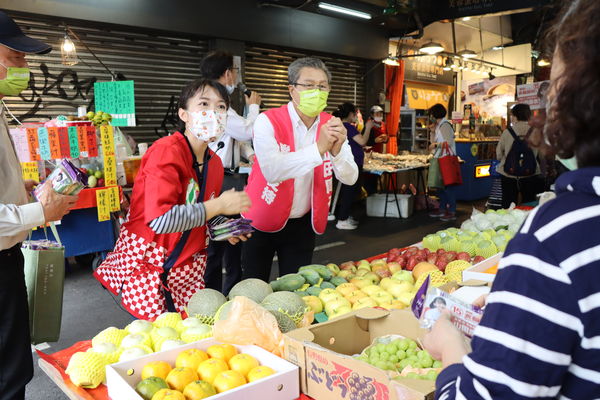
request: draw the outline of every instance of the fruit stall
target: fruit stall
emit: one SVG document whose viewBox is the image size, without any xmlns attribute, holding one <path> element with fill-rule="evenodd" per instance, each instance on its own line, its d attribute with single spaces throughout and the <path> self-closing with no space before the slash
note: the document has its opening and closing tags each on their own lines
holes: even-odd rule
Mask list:
<svg viewBox="0 0 600 400">
<path fill-rule="evenodd" d="M 227 297 L 213 289 L 201 289 L 190 298 L 183 317 L 178 313 L 165 312 L 154 321 L 135 320 L 123 327 L 108 327 L 95 336 L 54 354 L 39 352 L 41 368 L 73 399 L 133 399 L 154 400 L 173 399 L 190 400 L 208 398 L 282 399 L 315 398 L 364 400 L 383 398 L 398 399 L 402 398 L 423 399 L 431 398 L 442 365 L 424 350 L 421 343 L 427 320 L 427 306 L 420 311 L 416 299 L 431 292 L 448 300 L 453 308 L 473 301 L 473 291 L 485 294 L 496 273 L 499 260 L 507 244 L 527 215 L 527 211 L 512 209 L 482 212 L 477 211 L 458 228 L 451 228 L 426 235 L 421 242 L 358 261 L 348 261 L 337 264 L 302 266 L 296 273 L 285 275 L 269 283 L 256 279 L 246 279 L 235 285 Z M 469 305 L 471 312 L 481 312 Z"/>
</svg>

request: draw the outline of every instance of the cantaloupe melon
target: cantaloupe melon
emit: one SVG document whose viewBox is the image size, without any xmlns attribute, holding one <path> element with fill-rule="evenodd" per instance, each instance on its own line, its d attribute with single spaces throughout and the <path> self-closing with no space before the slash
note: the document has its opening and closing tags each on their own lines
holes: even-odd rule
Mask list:
<svg viewBox="0 0 600 400">
<path fill-rule="evenodd" d="M 191 297 L 186 308 L 186 313 L 191 317 L 196 317 L 203 323 L 211 325 L 214 324 L 215 316 L 218 310 L 227 300 L 225 296 L 216 290 L 207 288 L 198 291 Z"/>
<path fill-rule="evenodd" d="M 228 301 L 222 305 L 217 311 L 214 320 L 217 321 L 223 320 L 227 318 L 233 304 L 233 301 Z"/>
<path fill-rule="evenodd" d="M 269 310 L 270 313 L 274 315 L 277 321 L 279 328 L 280 329 L 282 333 L 286 333 L 297 328 L 296 325 L 293 320 L 286 315 L 278 311 L 273 310 Z"/>
<path fill-rule="evenodd" d="M 273 311 L 278 311 L 284 314 L 293 320 L 295 324 L 299 324 L 302 320 L 305 313 L 310 309 L 306 305 L 301 297 L 294 293 L 282 291 L 283 292 L 276 292 L 269 295 L 264 299 L 261 305 L 268 310 Z"/>
<path fill-rule="evenodd" d="M 254 301 L 259 304 L 264 300 L 264 298 L 273 292 L 271 285 L 259 279 L 249 278 L 251 279 L 246 279 L 239 282 L 232 288 L 229 294 L 229 299 L 232 300 L 237 296 L 243 296 L 248 298 Z"/>
</svg>

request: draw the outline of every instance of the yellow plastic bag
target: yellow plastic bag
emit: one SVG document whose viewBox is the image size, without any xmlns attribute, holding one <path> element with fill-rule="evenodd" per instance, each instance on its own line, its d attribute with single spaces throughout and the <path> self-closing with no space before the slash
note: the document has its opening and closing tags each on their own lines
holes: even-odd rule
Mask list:
<svg viewBox="0 0 600 400">
<path fill-rule="evenodd" d="M 238 296 L 234 298 L 233 303 L 227 318 L 223 320 L 215 322 L 213 329 L 213 337 L 218 341 L 241 345 L 256 345 L 280 357 L 283 355 L 283 335 L 279 329 L 276 319 L 271 313 L 253 301 L 243 296 Z"/>
</svg>

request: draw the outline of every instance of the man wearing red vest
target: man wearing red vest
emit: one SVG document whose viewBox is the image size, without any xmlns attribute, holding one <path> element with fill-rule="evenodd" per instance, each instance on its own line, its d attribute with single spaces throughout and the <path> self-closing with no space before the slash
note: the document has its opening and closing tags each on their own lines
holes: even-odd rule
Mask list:
<svg viewBox="0 0 600 400">
<path fill-rule="evenodd" d="M 341 120 L 324 112 L 330 88 L 331 74 L 323 62 L 315 58 L 302 58 L 292 62 L 288 68 L 289 92 L 292 100 L 284 106 L 266 111 L 257 118 L 254 127 L 255 159 L 246 189 L 253 205 L 243 216 L 252 220 L 252 224 L 256 231 L 245 244 L 242 256 L 243 278 L 257 278 L 268 281 L 274 256 L 277 252 L 280 275 L 296 272 L 299 266 L 310 264 L 315 244 L 315 233 L 321 234 L 325 231 L 332 190 L 332 174 L 343 184 L 352 185 L 358 178 L 358 169 L 346 138 L 346 130 Z"/>
</svg>

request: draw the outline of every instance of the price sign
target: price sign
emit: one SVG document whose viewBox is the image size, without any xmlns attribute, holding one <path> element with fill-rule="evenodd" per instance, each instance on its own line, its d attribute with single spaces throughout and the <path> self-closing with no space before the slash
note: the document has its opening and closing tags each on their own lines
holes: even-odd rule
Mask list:
<svg viewBox="0 0 600 400">
<path fill-rule="evenodd" d="M 100 126 L 100 134 L 101 142 L 103 150 L 103 154 L 106 155 L 114 156 L 115 154 L 114 135 L 114 131 L 113 127 L 108 125 Z"/>
<path fill-rule="evenodd" d="M 95 109 L 111 114 L 113 118 L 111 123 L 115 126 L 135 126 L 135 106 L 134 81 L 114 81 L 110 82 L 98 82 L 94 83 L 94 89 Z"/>
<path fill-rule="evenodd" d="M 37 130 L 36 128 L 27 128 L 26 132 L 27 138 L 28 148 L 30 156 L 30 161 L 37 161 L 41 159 L 38 153 L 38 147 L 39 149 Z"/>
<path fill-rule="evenodd" d="M 37 162 L 23 162 L 21 163 L 22 171 L 22 175 L 24 180 L 35 180 L 36 182 L 40 182 Z"/>
<path fill-rule="evenodd" d="M 77 128 L 77 132 L 79 147 L 80 156 L 83 157 L 87 157 L 89 156 L 88 149 L 87 130 L 85 126 L 80 126 L 78 127 Z"/>
<path fill-rule="evenodd" d="M 37 131 L 38 141 L 40 156 L 41 160 L 50 160 L 52 157 L 51 152 L 48 132 L 47 128 L 39 128 Z"/>
<path fill-rule="evenodd" d="M 110 186 L 117 185 L 116 166 L 116 159 L 114 155 L 104 155 L 104 171 L 105 185 Z"/>
<path fill-rule="evenodd" d="M 106 221 L 110 219 L 109 189 L 101 189 L 96 191 L 96 197 L 98 217 L 98 221 Z"/>
<path fill-rule="evenodd" d="M 71 158 L 70 149 L 69 136 L 68 132 L 68 128 L 64 127 L 60 127 L 62 128 L 58 128 L 58 134 L 60 146 L 60 158 Z"/>
<path fill-rule="evenodd" d="M 48 142 L 49 142 L 51 158 L 53 159 L 57 159 L 61 158 L 60 143 L 58 131 L 58 128 L 54 127 L 50 127 L 48 130 Z"/>
<path fill-rule="evenodd" d="M 80 154 L 79 146 L 78 137 L 77 127 L 73 126 L 69 127 L 68 128 L 68 143 L 70 151 L 70 157 L 73 158 L 79 158 Z"/>
<path fill-rule="evenodd" d="M 97 157 L 98 155 L 98 146 L 95 127 L 91 126 L 87 126 L 86 129 L 88 157 Z"/>
<path fill-rule="evenodd" d="M 30 156 L 28 145 L 26 130 L 22 128 L 14 128 L 9 130 L 17 156 L 20 162 L 26 162 L 31 161 Z"/>
<path fill-rule="evenodd" d="M 106 190 L 110 191 L 109 192 L 109 208 L 111 212 L 115 212 L 120 211 L 120 203 L 119 188 L 116 186 L 112 186 Z"/>
</svg>

